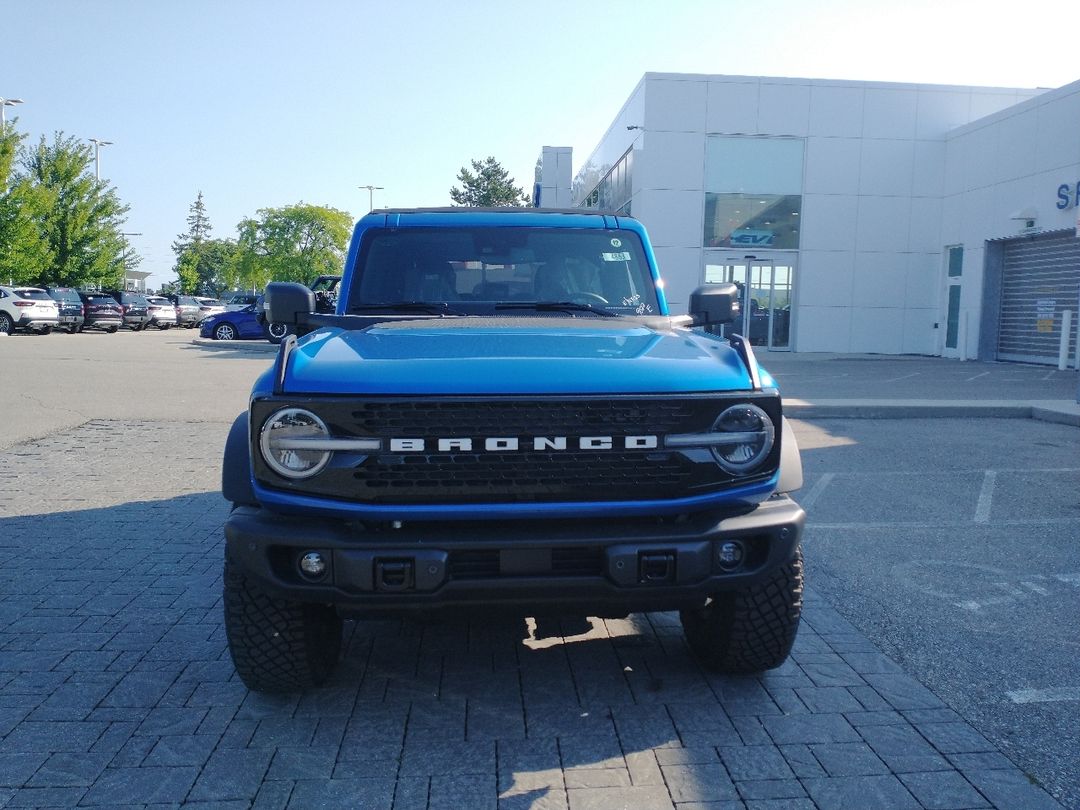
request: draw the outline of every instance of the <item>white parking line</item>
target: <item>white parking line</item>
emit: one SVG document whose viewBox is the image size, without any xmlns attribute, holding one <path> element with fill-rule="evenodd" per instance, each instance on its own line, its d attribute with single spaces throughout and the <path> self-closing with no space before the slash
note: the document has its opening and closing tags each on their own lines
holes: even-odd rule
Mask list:
<svg viewBox="0 0 1080 810">
<path fill-rule="evenodd" d="M 913 373 L 894 378 L 883 380 L 881 381 L 886 383 L 890 382 L 894 382 L 902 380 L 911 378 L 915 376 L 919 376 L 920 374 L 918 371 Z"/>
<path fill-rule="evenodd" d="M 1009 691 L 1005 693 L 1013 702 L 1018 704 L 1072 701 L 1080 701 L 1080 687 L 1052 687 L 1043 689 L 1025 689 Z"/>
<path fill-rule="evenodd" d="M 798 499 L 800 504 L 804 510 L 808 511 L 812 505 L 819 497 L 835 476 L 835 473 L 823 473 L 806 495 Z"/>
<path fill-rule="evenodd" d="M 996 471 L 992 470 L 987 470 L 984 474 L 984 478 L 977 502 L 974 519 L 975 523 L 985 523 L 989 521 L 991 513 L 993 496 L 996 480 Z"/>
<path fill-rule="evenodd" d="M 987 375 L 991 372 L 986 371 L 979 374 L 973 376 L 964 380 L 966 382 L 972 381 Z"/>
</svg>

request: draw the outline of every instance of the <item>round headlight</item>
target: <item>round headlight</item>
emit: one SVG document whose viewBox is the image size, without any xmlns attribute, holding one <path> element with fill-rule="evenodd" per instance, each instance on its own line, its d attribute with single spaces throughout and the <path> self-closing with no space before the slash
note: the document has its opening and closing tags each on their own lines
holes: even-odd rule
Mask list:
<svg viewBox="0 0 1080 810">
<path fill-rule="evenodd" d="M 265 462 L 279 475 L 293 479 L 303 479 L 317 474 L 327 465 L 332 453 L 324 449 L 306 449 L 304 444 L 316 444 L 312 440 L 326 439 L 330 435 L 326 426 L 319 417 L 309 411 L 298 408 L 285 408 L 274 413 L 265 422 L 260 433 L 260 449 Z"/>
<path fill-rule="evenodd" d="M 766 412 L 753 404 L 740 404 L 728 408 L 719 417 L 713 427 L 713 431 L 721 440 L 726 432 L 732 434 L 730 441 L 717 441 L 712 448 L 714 456 L 719 464 L 727 471 L 736 474 L 747 473 L 760 464 L 768 455 L 773 446 L 775 434 L 774 425 Z"/>
</svg>

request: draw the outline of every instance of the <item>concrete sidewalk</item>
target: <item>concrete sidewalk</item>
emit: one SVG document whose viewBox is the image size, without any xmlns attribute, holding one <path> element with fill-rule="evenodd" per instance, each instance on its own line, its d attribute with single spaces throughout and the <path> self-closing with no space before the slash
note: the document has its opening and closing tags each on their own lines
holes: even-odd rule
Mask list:
<svg viewBox="0 0 1080 810">
<path fill-rule="evenodd" d="M 1031 418 L 1080 427 L 1080 405 L 1077 401 L 1078 371 L 1059 371 L 1054 367 L 1007 363 L 967 361 L 918 356 L 850 355 L 787 353 L 760 351 L 757 359 L 777 380 L 784 395 L 787 412 L 798 418 L 864 418 L 991 417 Z"/>
</svg>

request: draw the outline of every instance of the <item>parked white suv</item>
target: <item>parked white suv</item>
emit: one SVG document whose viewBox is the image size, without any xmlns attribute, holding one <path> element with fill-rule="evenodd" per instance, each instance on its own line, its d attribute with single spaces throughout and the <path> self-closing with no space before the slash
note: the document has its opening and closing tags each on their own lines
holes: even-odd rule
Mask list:
<svg viewBox="0 0 1080 810">
<path fill-rule="evenodd" d="M 149 321 L 149 325 L 153 325 L 161 331 L 178 325 L 177 312 L 172 302 L 167 298 L 160 296 L 147 295 Z"/>
<path fill-rule="evenodd" d="M 0 286 L 0 332 L 10 335 L 17 328 L 36 330 L 46 334 L 59 324 L 59 310 L 56 302 L 44 289 L 33 287 L 16 287 Z"/>
</svg>

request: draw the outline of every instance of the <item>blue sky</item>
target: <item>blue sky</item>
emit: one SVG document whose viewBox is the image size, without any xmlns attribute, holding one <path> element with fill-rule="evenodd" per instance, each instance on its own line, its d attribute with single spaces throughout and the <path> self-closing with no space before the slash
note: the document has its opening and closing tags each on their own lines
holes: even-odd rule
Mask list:
<svg viewBox="0 0 1080 810">
<path fill-rule="evenodd" d="M 9 0 L 4 4 L 1 96 L 26 100 L 6 112 L 32 140 L 55 133 L 114 141 L 101 151 L 101 171 L 131 208 L 126 227 L 154 287 L 173 278 L 171 242 L 184 228 L 189 206 L 201 190 L 216 237 L 234 237 L 237 222 L 263 208 L 303 202 L 334 206 L 357 217 L 367 212 L 368 192 L 357 185 L 376 184 L 375 207 L 445 205 L 459 169 L 471 159 L 494 155 L 528 191 L 542 145 L 573 146 L 577 170 L 645 71 L 783 76 L 1051 88 L 1080 79 L 1073 34 L 1080 26 L 1080 6 L 1072 0 L 1048 0 L 1030 5 L 951 0 L 897 2 L 821 0 L 666 0 L 662 2 L 431 2 L 192 0 Z"/>
</svg>

